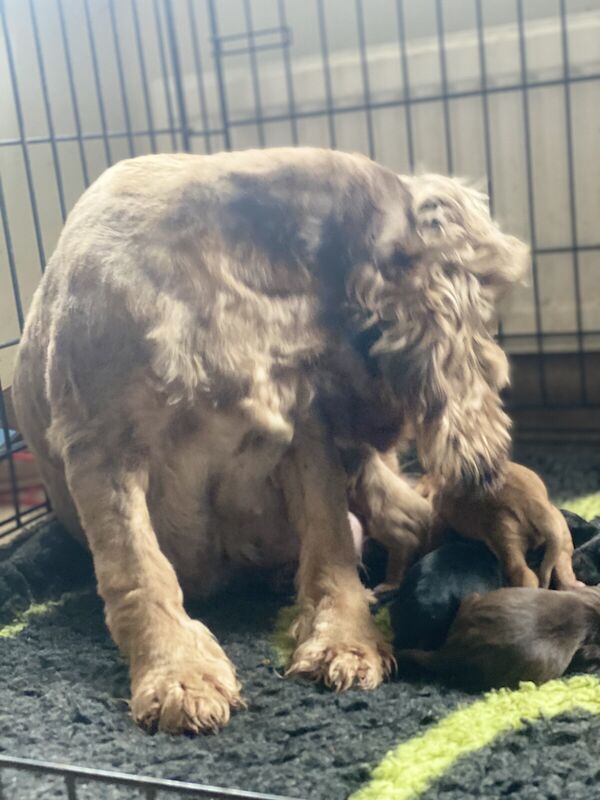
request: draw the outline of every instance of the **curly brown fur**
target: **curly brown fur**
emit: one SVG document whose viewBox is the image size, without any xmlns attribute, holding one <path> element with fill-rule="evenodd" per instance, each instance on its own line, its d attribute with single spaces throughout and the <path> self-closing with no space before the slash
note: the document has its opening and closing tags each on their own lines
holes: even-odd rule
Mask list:
<svg viewBox="0 0 600 800">
<path fill-rule="evenodd" d="M 600 661 L 600 589 L 592 586 L 572 591 L 558 592 L 548 590 L 519 588 L 501 589 L 484 595 L 474 594 L 463 601 L 443 646 L 438 650 L 400 650 L 397 655 L 400 665 L 405 662 L 415 663 L 441 675 L 452 678 L 473 689 L 484 689 L 516 686 L 521 681 L 544 682 L 561 676 L 576 657 L 579 662 Z"/>
<path fill-rule="evenodd" d="M 344 471 L 333 441 L 343 434 L 358 445 L 390 446 L 405 424 L 414 425 L 424 461 L 448 492 L 467 485 L 488 486 L 503 472 L 510 433 L 497 392 L 506 379 L 505 361 L 487 332 L 496 293 L 520 277 L 527 264 L 527 249 L 494 225 L 480 196 L 455 181 L 430 176 L 402 178 L 363 157 L 307 148 L 217 154 L 147 156 L 119 163 L 103 174 L 84 194 L 71 213 L 32 303 L 17 361 L 13 394 L 21 428 L 37 457 L 58 516 L 90 545 L 111 634 L 131 664 L 133 716 L 145 725 L 170 731 L 214 729 L 242 702 L 234 668 L 207 628 L 185 615 L 181 591 L 204 595 L 256 567 L 277 571 L 299 558 L 298 589 L 301 608 L 291 669 L 342 689 L 356 682 L 374 687 L 388 671 L 391 655 L 367 612 L 369 597 L 358 581 L 350 530 Z M 346 431 L 320 418 L 333 404 Z M 356 338 L 371 328 L 376 344 L 361 349 Z M 366 406 L 381 410 L 386 430 L 378 431 L 378 412 L 362 418 Z"/>
<path fill-rule="evenodd" d="M 351 289 L 360 308 L 370 316 L 364 326 L 376 325 L 382 333 L 370 351 L 377 359 L 387 382 L 402 400 L 403 408 L 412 427 L 423 466 L 435 479 L 439 488 L 445 491 L 459 486 L 488 489 L 500 482 L 510 445 L 509 424 L 498 394 L 509 382 L 507 357 L 494 341 L 489 330 L 497 297 L 522 275 L 527 259 L 526 249 L 515 238 L 505 236 L 489 221 L 483 196 L 450 179 L 434 176 L 411 179 L 407 185 L 412 189 L 416 239 L 425 249 L 406 247 L 396 256 L 411 260 L 411 268 L 400 272 L 393 265 L 378 269 L 372 264 L 357 267 L 351 277 Z"/>
<path fill-rule="evenodd" d="M 505 483 L 502 488 L 484 498 L 468 496 L 440 496 L 433 501 L 437 508 L 437 526 L 448 526 L 465 537 L 483 541 L 500 561 L 510 584 L 519 587 L 549 587 L 551 582 L 556 588 L 567 589 L 582 585 L 574 575 L 572 561 L 574 548 L 572 538 L 564 516 L 550 501 L 544 483 L 533 471 L 511 461 L 506 471 Z M 538 575 L 527 565 L 526 558 L 528 551 L 544 546 L 545 552 Z M 425 488 L 427 479 L 422 484 L 422 490 L 429 494 L 430 489 Z"/>
</svg>

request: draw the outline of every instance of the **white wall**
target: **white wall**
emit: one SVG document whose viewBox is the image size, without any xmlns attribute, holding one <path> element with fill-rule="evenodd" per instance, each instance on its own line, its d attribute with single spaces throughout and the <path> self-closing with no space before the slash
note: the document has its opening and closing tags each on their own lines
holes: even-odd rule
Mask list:
<svg viewBox="0 0 600 800">
<path fill-rule="evenodd" d="M 569 215 L 564 85 L 557 85 L 529 91 L 536 235 L 538 247 L 568 247 L 572 240 Z M 527 239 L 530 235 L 525 159 L 522 94 L 515 90 L 489 95 L 492 148 L 492 176 L 496 213 L 507 229 Z M 571 86 L 578 243 L 595 245 L 600 239 L 600 152 L 600 81 L 579 82 Z M 203 124 L 199 88 L 204 88 L 209 128 L 221 127 L 205 0 L 173 0 L 190 124 L 199 131 Z M 39 279 L 40 271 L 21 146 L 0 147 L 0 166 L 14 249 L 25 307 Z M 396 0 L 364 0 L 371 98 L 374 103 L 393 103 L 404 94 L 397 36 Z M 325 94 L 315 0 L 286 0 L 288 22 L 293 32 L 292 61 L 297 111 L 323 109 Z M 325 0 L 333 92 L 337 108 L 362 103 L 363 87 L 353 0 Z M 47 136 L 47 126 L 27 0 L 5 0 L 27 137 Z M 573 257 L 567 253 L 541 256 L 538 265 L 543 329 L 568 334 L 547 340 L 547 350 L 568 350 L 574 348 L 575 309 Z M 442 93 L 433 0 L 405 0 L 411 94 L 423 97 Z M 473 0 L 444 0 L 449 91 L 476 91 L 481 87 Z M 56 133 L 74 134 L 75 124 L 56 0 L 35 0 Z M 563 67 L 557 0 L 524 0 L 529 81 L 561 80 Z M 514 3 L 506 0 L 483 0 L 489 85 L 506 87 L 520 82 L 519 45 Z M 99 132 L 100 116 L 82 0 L 63 0 L 83 133 Z M 169 120 L 160 54 L 160 33 L 170 66 L 162 0 L 136 0 L 155 128 L 168 127 Z M 449 102 L 455 171 L 478 179 L 485 176 L 482 99 L 476 95 Z M 109 131 L 124 130 L 125 123 L 109 0 L 88 0 L 96 39 L 102 91 Z M 568 0 L 571 74 L 581 76 L 600 72 L 600 0 Z M 130 0 L 114 0 L 132 128 L 144 131 L 148 125 Z M 29 148 L 46 256 L 50 255 L 60 231 L 61 219 L 50 145 L 33 143 Z M 442 103 L 430 102 L 413 106 L 412 121 L 418 167 L 446 171 Z M 377 159 L 400 172 L 408 170 L 405 111 L 399 105 L 372 111 Z M 288 102 L 281 52 L 273 49 L 258 56 L 262 110 L 266 116 L 288 113 Z M 224 62 L 231 119 L 253 118 L 257 110 L 247 55 L 228 57 Z M 580 254 L 584 329 L 600 329 L 600 252 Z M 0 342 L 18 335 L 4 239 L 0 236 Z M 0 139 L 18 138 L 18 129 L 3 39 L 0 35 Z M 78 142 L 58 143 L 67 207 L 71 206 L 84 187 Z M 368 151 L 366 113 L 335 114 L 337 147 Z M 532 334 L 536 329 L 531 287 L 519 291 L 503 317 L 506 332 Z M 222 35 L 246 30 L 243 0 L 217 0 Z M 300 118 L 298 129 L 301 144 L 329 145 L 327 116 Z M 279 25 L 278 0 L 252 0 L 253 23 L 256 28 Z M 92 180 L 106 165 L 103 141 L 89 141 L 82 145 Z M 265 123 L 264 132 L 267 146 L 292 143 L 289 121 Z M 231 129 L 234 147 L 257 146 L 259 139 L 256 124 Z M 205 74 L 200 86 L 191 42 L 190 5 L 196 13 L 199 48 Z M 7 385 L 14 351 L 0 349 L 0 376 Z M 126 138 L 110 140 L 112 161 L 129 156 Z M 133 139 L 136 154 L 150 151 L 150 138 L 144 134 Z M 535 341 L 532 336 L 511 343 L 509 348 L 532 351 Z M 159 135 L 156 142 L 159 150 L 174 149 L 171 135 Z M 205 138 L 193 137 L 194 150 L 204 152 Z M 208 141 L 213 150 L 224 146 L 217 134 Z M 585 346 L 596 350 L 600 342 L 589 335 Z M 175 108 L 174 86 L 167 87 Z"/>
</svg>

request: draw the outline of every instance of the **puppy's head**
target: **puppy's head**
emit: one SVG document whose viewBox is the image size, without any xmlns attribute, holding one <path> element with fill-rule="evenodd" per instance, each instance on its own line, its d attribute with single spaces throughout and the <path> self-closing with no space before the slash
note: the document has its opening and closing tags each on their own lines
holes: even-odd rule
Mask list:
<svg viewBox="0 0 600 800">
<path fill-rule="evenodd" d="M 509 419 L 503 410 L 499 392 L 510 382 L 506 356 L 494 341 L 491 330 L 498 298 L 526 273 L 528 261 L 528 248 L 514 237 L 505 235 L 491 218 L 485 196 L 455 179 L 429 175 L 399 180 L 404 192 L 405 220 L 395 230 L 391 212 L 380 238 L 377 263 L 359 267 L 348 286 L 353 298 L 368 315 L 368 324 L 377 325 L 382 334 L 371 350 L 414 430 L 421 460 L 441 491 L 461 492 L 476 489 L 490 490 L 501 481 L 510 449 Z"/>
</svg>

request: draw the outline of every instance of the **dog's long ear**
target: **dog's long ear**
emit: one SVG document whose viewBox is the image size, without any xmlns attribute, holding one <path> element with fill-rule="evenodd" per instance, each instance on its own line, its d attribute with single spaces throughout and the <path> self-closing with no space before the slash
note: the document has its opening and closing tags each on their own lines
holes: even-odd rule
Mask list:
<svg viewBox="0 0 600 800">
<path fill-rule="evenodd" d="M 347 284 L 348 299 L 364 327 L 376 326 L 382 333 L 370 350 L 416 436 L 421 460 L 440 490 L 456 492 L 489 489 L 501 481 L 510 450 L 510 421 L 502 407 L 500 392 L 509 382 L 507 357 L 493 340 L 490 330 L 499 296 L 524 275 L 529 263 L 528 248 L 514 237 L 505 235 L 490 217 L 486 196 L 454 179 L 427 175 L 414 178 L 398 178 L 404 214 L 399 222 L 391 211 L 376 246 L 376 263 L 357 265 Z"/>
<path fill-rule="evenodd" d="M 362 266 L 351 285 L 355 300 L 370 314 L 382 333 L 369 352 L 379 363 L 380 369 L 414 432 L 422 463 L 440 489 L 455 492 L 479 487 L 489 489 L 501 479 L 510 449 L 510 422 L 502 407 L 499 392 L 509 381 L 507 358 L 487 331 L 486 322 L 492 312 L 492 304 L 477 276 L 452 263 L 426 263 L 415 266 L 397 285 L 386 281 L 374 267 Z"/>
<path fill-rule="evenodd" d="M 363 311 L 363 319 L 378 326 L 382 333 L 371 350 L 414 430 L 421 459 L 440 489 L 457 491 L 491 487 L 500 482 L 510 449 L 510 422 L 503 409 L 499 391 L 509 382 L 508 360 L 489 333 L 498 297 L 510 286 L 521 279 L 529 263 L 527 246 L 502 232 L 490 217 L 486 196 L 454 179 L 430 175 L 400 179 L 406 214 L 403 226 L 393 227 L 393 221 L 386 226 L 382 256 L 376 264 L 357 267 L 348 285 L 350 299 Z"/>
</svg>

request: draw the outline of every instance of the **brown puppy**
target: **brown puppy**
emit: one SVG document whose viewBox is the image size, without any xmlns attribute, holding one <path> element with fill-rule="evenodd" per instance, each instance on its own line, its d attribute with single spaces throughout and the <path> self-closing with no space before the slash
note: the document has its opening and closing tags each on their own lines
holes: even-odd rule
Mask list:
<svg viewBox="0 0 600 800">
<path fill-rule="evenodd" d="M 464 537 L 483 541 L 498 558 L 512 586 L 534 588 L 540 586 L 548 588 L 552 579 L 556 588 L 567 589 L 582 585 L 575 577 L 572 566 L 573 543 L 566 521 L 558 509 L 551 504 L 545 484 L 533 471 L 511 461 L 507 470 L 505 484 L 501 489 L 484 497 L 436 497 L 434 503 L 437 508 L 436 539 L 440 537 L 441 530 L 449 526 Z M 526 564 L 527 552 L 543 545 L 547 548 L 538 575 Z M 431 485 L 426 477 L 420 484 L 424 496 L 432 496 Z"/>
<path fill-rule="evenodd" d="M 464 600 L 451 627 L 445 644 L 437 651 L 400 650 L 397 660 L 418 664 L 433 672 L 456 679 L 470 688 L 484 689 L 515 686 L 521 681 L 544 682 L 561 676 L 576 657 L 582 663 L 600 661 L 600 587 L 588 587 L 574 591 L 558 592 L 546 590 L 505 588 L 484 595 L 474 594 Z"/>
</svg>

